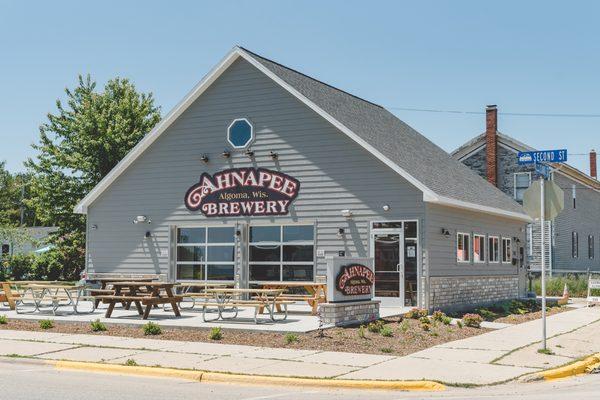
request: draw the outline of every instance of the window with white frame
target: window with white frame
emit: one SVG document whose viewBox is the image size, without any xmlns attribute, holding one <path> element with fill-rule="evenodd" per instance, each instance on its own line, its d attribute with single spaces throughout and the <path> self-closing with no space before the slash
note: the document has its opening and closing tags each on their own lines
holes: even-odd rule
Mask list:
<svg viewBox="0 0 600 400">
<path fill-rule="evenodd" d="M 177 229 L 176 275 L 178 280 L 225 281 L 233 281 L 235 266 L 235 229 L 232 225 L 227 227 L 181 227 Z"/>
<path fill-rule="evenodd" d="M 588 238 L 588 255 L 589 259 L 594 259 L 595 257 L 595 248 L 594 243 L 595 245 L 595 239 L 593 235 L 589 235 Z"/>
<path fill-rule="evenodd" d="M 578 258 L 578 233 L 575 231 L 573 231 L 572 234 L 572 258 Z"/>
<path fill-rule="evenodd" d="M 523 195 L 526 190 L 530 187 L 531 181 L 531 172 L 519 172 L 514 174 L 514 198 L 519 202 L 523 202 Z"/>
<path fill-rule="evenodd" d="M 485 235 L 478 234 L 474 234 L 473 245 L 473 258 L 475 263 L 485 263 Z"/>
<path fill-rule="evenodd" d="M 249 277 L 251 282 L 270 281 L 314 281 L 314 225 L 270 225 L 268 226 L 251 226 L 249 238 Z"/>
<path fill-rule="evenodd" d="M 470 252 L 471 248 L 470 241 L 470 234 L 466 233 L 457 233 L 457 262 L 470 262 Z"/>
<path fill-rule="evenodd" d="M 511 263 L 512 261 L 512 240 L 509 238 L 502 238 L 502 262 L 505 263 Z"/>
<path fill-rule="evenodd" d="M 499 237 L 495 236 L 489 236 L 488 241 L 488 259 L 490 263 L 498 263 L 499 261 Z"/>
</svg>

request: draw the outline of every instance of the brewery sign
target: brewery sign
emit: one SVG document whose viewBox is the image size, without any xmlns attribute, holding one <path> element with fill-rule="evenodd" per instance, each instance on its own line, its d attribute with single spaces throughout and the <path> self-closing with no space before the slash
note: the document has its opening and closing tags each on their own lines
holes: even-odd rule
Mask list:
<svg viewBox="0 0 600 400">
<path fill-rule="evenodd" d="M 191 212 L 199 210 L 207 217 L 252 216 L 286 215 L 289 213 L 289 208 L 298 195 L 300 187 L 300 181 L 286 174 L 262 168 L 236 168 L 221 171 L 213 175 L 203 173 L 198 182 L 189 188 L 185 194 L 184 203 Z"/>
<path fill-rule="evenodd" d="M 342 266 L 336 278 L 336 289 L 347 296 L 362 295 L 371 295 L 374 281 L 374 274 L 372 270 L 366 266 L 361 264 L 350 264 Z"/>
</svg>

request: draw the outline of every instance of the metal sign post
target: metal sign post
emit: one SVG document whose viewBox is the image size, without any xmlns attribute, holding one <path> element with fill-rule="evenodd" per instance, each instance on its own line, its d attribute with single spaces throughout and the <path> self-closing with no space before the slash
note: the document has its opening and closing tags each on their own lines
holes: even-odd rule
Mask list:
<svg viewBox="0 0 600 400">
<path fill-rule="evenodd" d="M 561 163 L 567 161 L 567 149 L 553 150 L 522 152 L 518 152 L 518 163 L 521 165 L 530 164 L 534 164 L 536 172 L 540 175 L 539 182 L 539 186 L 533 185 L 525 192 L 523 205 L 528 214 L 534 218 L 539 216 L 537 213 L 539 208 L 539 214 L 541 233 L 541 286 L 542 330 L 542 349 L 547 350 L 546 306 L 546 262 L 545 258 L 546 240 L 546 232 L 545 225 L 546 217 L 550 220 L 554 218 L 564 207 L 564 193 L 551 181 L 549 181 L 550 199 L 546 198 L 545 180 L 549 178 L 550 172 L 550 168 L 545 163 L 549 162 L 554 163 Z M 536 205 L 539 198 L 540 204 L 538 209 Z M 548 208 L 546 202 L 549 200 Z"/>
</svg>

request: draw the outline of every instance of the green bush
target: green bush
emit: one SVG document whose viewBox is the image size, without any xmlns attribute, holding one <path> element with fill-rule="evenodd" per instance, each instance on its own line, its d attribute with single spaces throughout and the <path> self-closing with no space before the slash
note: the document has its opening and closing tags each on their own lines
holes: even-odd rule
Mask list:
<svg viewBox="0 0 600 400">
<path fill-rule="evenodd" d="M 369 332 L 376 333 L 380 333 L 380 332 L 384 326 L 384 324 L 382 320 L 376 320 L 378 321 L 374 321 L 368 324 L 367 329 L 368 327 Z"/>
<path fill-rule="evenodd" d="M 136 361 L 133 359 L 127 359 L 127 361 L 125 363 L 126 366 L 136 366 L 138 365 Z"/>
<path fill-rule="evenodd" d="M 549 296 L 562 296 L 565 284 L 567 285 L 569 293 L 571 297 L 587 297 L 587 287 L 588 279 L 586 275 L 566 275 L 564 276 L 559 276 L 547 277 L 546 282 L 546 294 Z M 539 277 L 533 281 L 533 289 L 537 295 L 541 295 L 541 281 Z"/>
<path fill-rule="evenodd" d="M 54 327 L 54 322 L 55 321 L 47 319 L 49 320 L 40 320 L 39 323 L 40 328 L 46 330 L 46 329 L 50 329 Z"/>
<path fill-rule="evenodd" d="M 407 332 L 410 326 L 408 322 L 409 321 L 403 320 L 401 324 L 400 325 L 400 329 L 403 333 Z"/>
<path fill-rule="evenodd" d="M 483 323 L 483 319 L 480 315 L 476 314 L 468 313 L 470 314 L 465 314 L 462 319 L 462 323 L 463 322 L 465 326 L 476 328 L 480 328 L 482 321 Z"/>
<path fill-rule="evenodd" d="M 388 354 L 393 352 L 393 349 L 389 348 L 382 348 L 379 350 L 383 353 L 384 353 Z"/>
<path fill-rule="evenodd" d="M 420 316 L 419 320 L 421 324 L 431 324 L 431 321 L 429 317 L 425 316 L 421 317 Z"/>
<path fill-rule="evenodd" d="M 379 333 L 383 336 L 386 337 L 393 337 L 393 330 L 388 326 L 386 325 L 382 327 Z"/>
<path fill-rule="evenodd" d="M 484 320 L 489 321 L 494 321 L 498 316 L 498 314 L 492 311 L 485 308 L 481 308 L 481 309 L 476 310 L 476 313 L 480 315 Z"/>
<path fill-rule="evenodd" d="M 106 325 L 103 323 L 98 319 L 95 319 L 97 320 L 91 322 L 90 325 L 91 329 L 93 332 L 97 332 L 106 331 L 107 329 Z"/>
<path fill-rule="evenodd" d="M 413 319 L 418 319 L 424 317 L 428 315 L 428 310 L 420 308 L 414 308 L 410 310 L 405 314 L 405 317 Z"/>
<path fill-rule="evenodd" d="M 432 315 L 433 320 L 439 322 L 443 323 L 444 325 L 448 325 L 451 323 L 452 319 L 443 312 L 439 310 L 435 311 Z"/>
<path fill-rule="evenodd" d="M 47 280 L 49 281 L 66 279 L 64 268 L 58 252 L 54 249 L 40 254 L 23 254 L 17 253 L 6 258 L 3 263 L 7 267 L 6 280 Z"/>
<path fill-rule="evenodd" d="M 358 336 L 362 339 L 366 339 L 365 326 L 363 325 L 361 325 L 358 330 Z"/>
<path fill-rule="evenodd" d="M 430 331 L 431 329 L 431 324 L 429 323 L 421 323 L 420 325 L 422 330 L 426 331 Z"/>
<path fill-rule="evenodd" d="M 148 336 L 151 335 L 159 335 L 163 332 L 162 331 L 161 327 L 156 323 L 152 322 L 148 322 L 147 324 L 143 325 L 143 330 L 144 334 Z"/>
<path fill-rule="evenodd" d="M 1 315 L 0 318 L 0 324 L 7 324 L 8 320 L 7 316 L 5 315 Z"/>
<path fill-rule="evenodd" d="M 290 344 L 297 343 L 299 340 L 299 338 L 297 334 L 293 333 L 286 333 L 285 338 L 285 342 L 286 344 Z"/>
<path fill-rule="evenodd" d="M 221 327 L 212 327 L 210 331 L 209 338 L 212 340 L 221 340 L 223 337 L 223 332 Z"/>
</svg>

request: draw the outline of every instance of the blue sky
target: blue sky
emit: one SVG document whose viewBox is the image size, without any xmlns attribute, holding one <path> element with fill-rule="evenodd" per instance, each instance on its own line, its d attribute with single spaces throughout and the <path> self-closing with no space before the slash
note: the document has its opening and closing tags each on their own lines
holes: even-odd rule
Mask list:
<svg viewBox="0 0 600 400">
<path fill-rule="evenodd" d="M 140 90 L 153 92 L 165 115 L 235 43 L 362 97 L 388 107 L 394 114 L 449 151 L 484 130 L 484 116 L 479 114 L 418 112 L 397 110 L 401 108 L 482 111 L 486 104 L 499 104 L 499 130 L 538 148 L 568 148 L 571 154 L 587 153 L 591 148 L 600 149 L 600 118 L 502 116 L 502 111 L 516 113 L 600 114 L 600 31 L 598 2 L 507 1 L 497 2 L 469 1 L 223 1 L 83 1 L 29 2 L 0 0 L 0 160 L 6 160 L 10 171 L 23 170 L 22 161 L 35 154 L 29 145 L 38 139 L 38 127 L 55 108 L 55 99 L 63 97 L 63 88 L 74 86 L 78 73 L 89 73 L 101 84 L 115 76 L 131 78 Z M 571 155 L 571 164 L 588 172 L 587 156 Z"/>
</svg>

